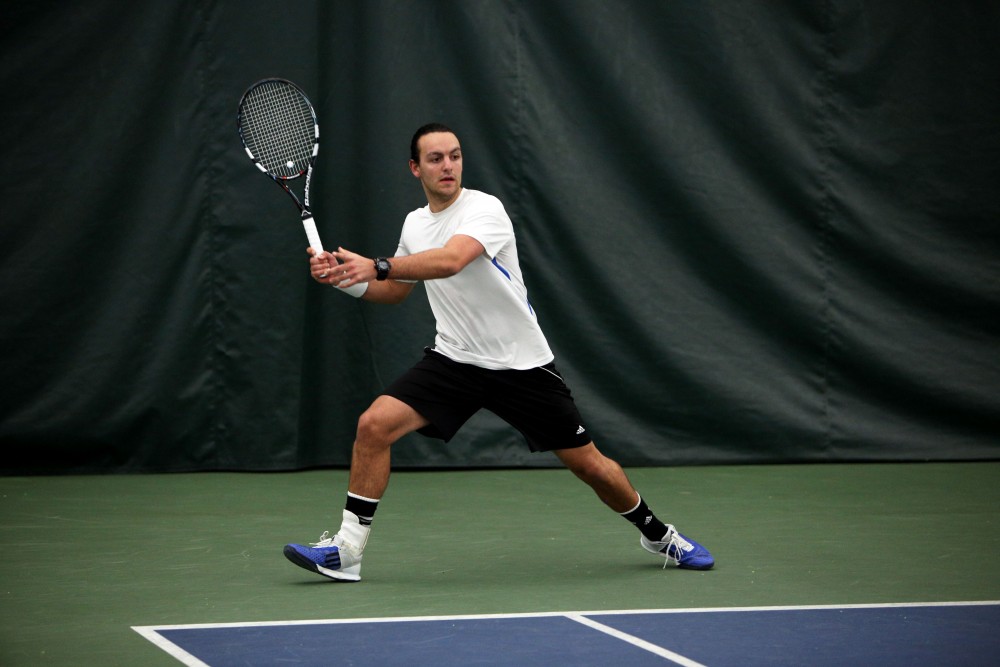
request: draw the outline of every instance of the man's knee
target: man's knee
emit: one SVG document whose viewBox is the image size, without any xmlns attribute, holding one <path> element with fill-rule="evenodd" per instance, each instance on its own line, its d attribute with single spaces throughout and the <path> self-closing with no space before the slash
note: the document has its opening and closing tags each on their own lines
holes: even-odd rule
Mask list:
<svg viewBox="0 0 1000 667">
<path fill-rule="evenodd" d="M 358 418 L 356 440 L 358 444 L 373 446 L 377 446 L 381 444 L 386 444 L 386 438 L 385 419 L 373 405 Z"/>
<path fill-rule="evenodd" d="M 356 444 L 368 447 L 387 447 L 405 434 L 418 429 L 427 424 L 427 421 L 407 405 L 393 398 L 386 396 L 381 396 L 359 417 L 357 427 Z"/>
</svg>

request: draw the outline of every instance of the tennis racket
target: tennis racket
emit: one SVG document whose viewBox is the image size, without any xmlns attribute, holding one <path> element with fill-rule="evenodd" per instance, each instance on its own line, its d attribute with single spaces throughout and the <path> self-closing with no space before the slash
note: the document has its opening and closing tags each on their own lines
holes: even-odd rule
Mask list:
<svg viewBox="0 0 1000 667">
<path fill-rule="evenodd" d="M 269 78 L 254 83 L 243 95 L 239 103 L 237 122 L 239 135 L 247 154 L 260 171 L 266 174 L 290 196 L 300 211 L 302 222 L 310 245 L 318 255 L 323 249 L 311 210 L 309 198 L 311 179 L 319 145 L 319 129 L 314 108 L 302 90 L 292 82 L 278 78 Z M 301 201 L 290 188 L 288 182 L 304 175 L 306 176 L 303 197 Z"/>
</svg>

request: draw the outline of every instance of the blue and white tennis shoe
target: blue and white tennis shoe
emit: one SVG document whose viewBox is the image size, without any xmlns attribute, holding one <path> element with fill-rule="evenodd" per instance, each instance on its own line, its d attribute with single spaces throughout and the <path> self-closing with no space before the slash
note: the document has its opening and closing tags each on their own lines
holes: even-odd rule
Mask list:
<svg viewBox="0 0 1000 667">
<path fill-rule="evenodd" d="M 714 560 L 708 550 L 698 543 L 680 534 L 673 525 L 667 524 L 668 531 L 661 541 L 650 541 L 645 536 L 641 536 L 640 543 L 643 548 L 652 553 L 662 556 L 666 559 L 664 566 L 669 562 L 674 562 L 678 568 L 700 570 L 707 570 L 713 568 Z"/>
<path fill-rule="evenodd" d="M 308 546 L 293 544 L 286 545 L 283 552 L 287 559 L 300 567 L 338 581 L 356 582 L 360 580 L 360 571 L 362 556 L 361 552 L 343 539 L 339 534 L 330 537 L 328 531 L 323 533 L 319 541 Z"/>
</svg>

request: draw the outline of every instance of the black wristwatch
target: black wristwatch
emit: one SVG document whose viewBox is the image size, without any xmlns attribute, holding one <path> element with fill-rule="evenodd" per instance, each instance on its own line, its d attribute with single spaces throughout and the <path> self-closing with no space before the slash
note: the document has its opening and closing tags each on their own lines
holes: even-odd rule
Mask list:
<svg viewBox="0 0 1000 667">
<path fill-rule="evenodd" d="M 382 281 L 386 280 L 392 267 L 388 259 L 383 257 L 379 257 L 374 259 L 374 264 L 377 275 L 375 280 Z"/>
</svg>

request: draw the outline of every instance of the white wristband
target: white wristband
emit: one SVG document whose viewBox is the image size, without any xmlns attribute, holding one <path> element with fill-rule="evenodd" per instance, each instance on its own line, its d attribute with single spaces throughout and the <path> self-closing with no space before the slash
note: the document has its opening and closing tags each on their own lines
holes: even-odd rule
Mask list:
<svg viewBox="0 0 1000 667">
<path fill-rule="evenodd" d="M 356 298 L 362 297 L 368 289 L 368 282 L 363 283 L 358 283 L 344 288 L 336 287 L 341 291 Z"/>
</svg>

